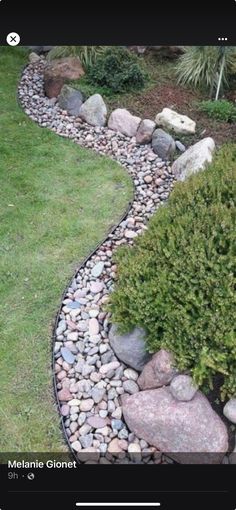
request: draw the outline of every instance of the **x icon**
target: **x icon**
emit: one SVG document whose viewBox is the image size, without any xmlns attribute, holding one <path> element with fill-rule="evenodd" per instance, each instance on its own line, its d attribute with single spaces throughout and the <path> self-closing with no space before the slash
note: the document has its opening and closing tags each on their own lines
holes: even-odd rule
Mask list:
<svg viewBox="0 0 236 510">
<path fill-rule="evenodd" d="M 20 36 L 16 32 L 12 32 L 8 34 L 6 38 L 7 43 L 11 46 L 15 46 L 19 44 L 20 40 Z"/>
</svg>

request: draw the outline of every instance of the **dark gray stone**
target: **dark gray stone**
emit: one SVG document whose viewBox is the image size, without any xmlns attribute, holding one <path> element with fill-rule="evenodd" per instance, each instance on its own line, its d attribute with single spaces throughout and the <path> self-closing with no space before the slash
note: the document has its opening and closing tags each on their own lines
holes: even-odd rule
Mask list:
<svg viewBox="0 0 236 510">
<path fill-rule="evenodd" d="M 119 359 L 136 370 L 141 371 L 145 364 L 150 360 L 151 356 L 146 350 L 145 339 L 145 331 L 140 328 L 136 328 L 130 333 L 122 335 L 118 333 L 116 325 L 112 325 L 109 334 L 110 345 Z"/>
<path fill-rule="evenodd" d="M 66 110 L 70 115 L 77 116 L 79 115 L 79 112 L 84 100 L 82 93 L 80 91 L 73 88 L 67 85 L 64 85 L 58 98 L 58 103 L 61 109 Z"/>
<path fill-rule="evenodd" d="M 101 360 L 102 364 L 106 364 L 112 361 L 114 357 L 114 354 L 112 350 L 110 350 L 106 352 L 101 356 Z"/>
<path fill-rule="evenodd" d="M 154 152 L 163 160 L 170 160 L 172 159 L 176 149 L 175 142 L 171 135 L 170 135 L 163 130 L 158 128 L 154 131 L 152 139 L 152 147 Z"/>
</svg>

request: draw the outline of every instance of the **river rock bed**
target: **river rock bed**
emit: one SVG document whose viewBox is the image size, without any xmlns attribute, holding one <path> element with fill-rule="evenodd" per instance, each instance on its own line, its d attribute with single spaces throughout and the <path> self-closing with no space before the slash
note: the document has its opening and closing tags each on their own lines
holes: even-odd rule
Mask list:
<svg viewBox="0 0 236 510">
<path fill-rule="evenodd" d="M 147 221 L 160 205 L 166 201 L 174 184 L 174 178 L 169 163 L 161 160 L 152 150 L 150 144 L 139 146 L 134 138 L 130 138 L 104 127 L 92 127 L 60 109 L 55 99 L 49 99 L 45 96 L 43 84 L 43 72 L 46 60 L 43 59 L 27 66 L 23 72 L 18 92 L 20 102 L 27 115 L 42 127 L 47 127 L 61 136 L 69 138 L 78 144 L 110 157 L 125 167 L 134 180 L 134 199 L 127 216 L 99 247 L 95 253 L 81 266 L 70 284 L 63 300 L 56 328 L 54 348 L 56 385 L 61 415 L 68 440 L 78 460 L 86 462 L 112 463 L 117 462 L 141 462 L 150 463 L 171 462 L 154 447 L 137 437 L 129 431 L 123 419 L 120 396 L 124 394 L 132 394 L 139 391 L 137 381 L 139 373 L 118 360 L 110 346 L 108 335 L 112 317 L 103 309 L 114 286 L 116 275 L 116 266 L 112 259 L 114 250 L 122 244 L 132 245 L 135 238 L 147 228 Z"/>
</svg>

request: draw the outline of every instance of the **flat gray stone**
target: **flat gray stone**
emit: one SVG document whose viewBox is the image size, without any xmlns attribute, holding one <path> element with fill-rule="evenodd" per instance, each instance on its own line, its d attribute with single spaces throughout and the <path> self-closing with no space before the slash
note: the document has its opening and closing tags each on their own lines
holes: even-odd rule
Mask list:
<svg viewBox="0 0 236 510">
<path fill-rule="evenodd" d="M 81 304 L 77 301 L 72 301 L 72 302 L 67 304 L 67 307 L 72 309 L 76 309 L 81 308 Z"/>
<path fill-rule="evenodd" d="M 125 381 L 124 380 L 123 387 L 126 393 L 133 394 L 138 392 L 139 390 L 139 388 L 136 382 L 130 379 Z"/>
<path fill-rule="evenodd" d="M 91 396 L 95 403 L 97 403 L 101 402 L 101 401 L 105 395 L 106 392 L 105 389 L 101 388 L 102 389 L 95 387 L 92 389 Z"/>
<path fill-rule="evenodd" d="M 61 354 L 64 360 L 69 364 L 73 364 L 75 360 L 75 356 L 72 353 L 68 348 L 62 347 L 61 350 Z"/>
<path fill-rule="evenodd" d="M 104 267 L 104 263 L 100 261 L 96 264 L 95 265 L 92 269 L 91 271 L 91 275 L 96 278 L 100 276 L 103 271 Z"/>
</svg>

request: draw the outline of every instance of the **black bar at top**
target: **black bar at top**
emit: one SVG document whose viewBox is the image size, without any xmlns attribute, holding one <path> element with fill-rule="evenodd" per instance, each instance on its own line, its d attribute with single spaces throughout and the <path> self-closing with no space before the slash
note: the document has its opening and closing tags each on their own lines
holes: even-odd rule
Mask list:
<svg viewBox="0 0 236 510">
<path fill-rule="evenodd" d="M 182 16 L 172 16 L 170 6 L 170 16 L 158 16 L 154 14 L 152 18 L 130 17 L 89 17 L 85 16 L 65 17 L 53 17 L 48 16 L 42 17 L 36 15 L 32 17 L 1 16 L 1 2 L 0 6 L 0 45 L 6 44 L 6 37 L 9 32 L 17 32 L 21 38 L 21 45 L 229 45 L 236 45 L 236 1 L 235 6 L 235 16 L 227 17 L 208 17 L 201 9 L 202 17 L 198 12 L 186 17 L 184 10 Z M 217 38 L 228 38 L 224 41 Z"/>
</svg>

